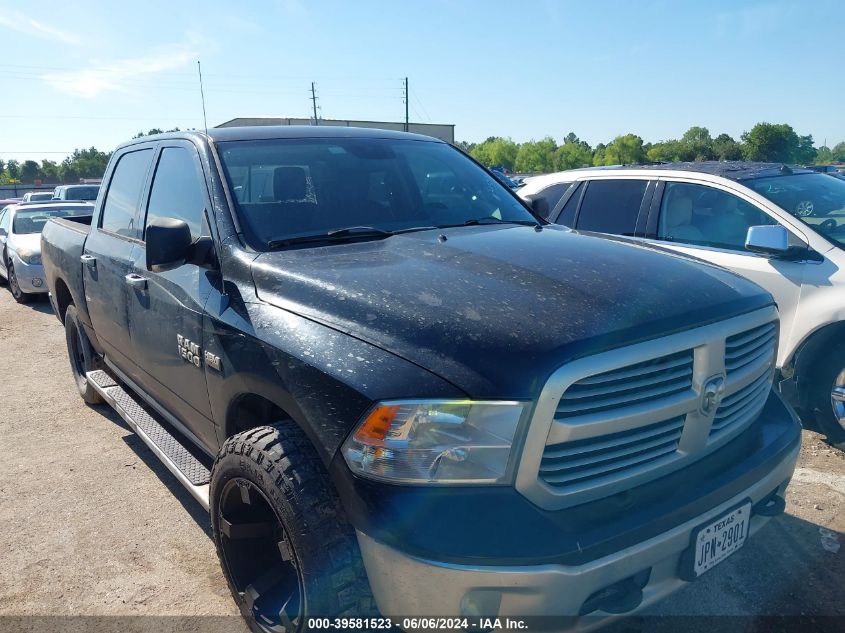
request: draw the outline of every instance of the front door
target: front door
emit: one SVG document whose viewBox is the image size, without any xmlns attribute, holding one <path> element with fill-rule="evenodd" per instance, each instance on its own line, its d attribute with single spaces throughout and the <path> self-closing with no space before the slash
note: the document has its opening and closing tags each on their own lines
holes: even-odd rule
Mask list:
<svg viewBox="0 0 845 633">
<path fill-rule="evenodd" d="M 152 272 L 146 268 L 146 251 L 143 240 L 135 251 L 130 271 L 133 281 L 129 296 L 129 323 L 136 361 L 141 370 L 141 385 L 172 413 L 195 435 L 207 445 L 214 446 L 216 441 L 205 376 L 206 369 L 203 351 L 203 314 L 205 305 L 212 290 L 215 272 L 194 264 L 185 264 L 163 272 Z M 209 207 L 207 191 L 196 149 L 188 142 L 172 141 L 164 144 L 158 157 L 147 202 L 145 226 L 155 218 L 167 217 L 183 220 L 188 224 L 195 239 L 209 234 L 204 210 Z"/>
<path fill-rule="evenodd" d="M 130 377 L 135 377 L 136 369 L 133 360 L 132 345 L 128 324 L 127 304 L 129 295 L 126 280 L 141 233 L 139 226 L 139 207 L 154 153 L 152 147 L 123 153 L 118 159 L 112 173 L 99 215 L 86 240 L 82 261 L 85 296 L 91 322 L 109 360 Z"/>
<path fill-rule="evenodd" d="M 756 283 L 772 294 L 778 306 L 781 319 L 780 348 L 785 354 L 807 264 L 799 261 L 791 261 L 765 257 L 745 250 L 745 242 L 749 226 L 778 224 L 775 219 L 751 202 L 725 190 L 701 184 L 671 181 L 666 183 L 660 203 L 656 237 L 670 248 L 705 260 L 728 269 Z M 786 227 L 790 234 L 790 243 L 797 245 L 804 244 L 803 240 Z"/>
</svg>

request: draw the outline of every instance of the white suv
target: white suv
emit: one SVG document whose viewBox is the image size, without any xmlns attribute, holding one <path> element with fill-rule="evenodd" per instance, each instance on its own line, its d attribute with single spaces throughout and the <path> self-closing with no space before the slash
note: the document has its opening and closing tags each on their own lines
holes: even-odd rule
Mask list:
<svg viewBox="0 0 845 633">
<path fill-rule="evenodd" d="M 517 193 L 548 220 L 585 232 L 620 235 L 653 243 L 725 267 L 758 283 L 775 297 L 781 317 L 777 364 L 780 371 L 782 393 L 799 410 L 818 413 L 816 418 L 832 443 L 845 448 L 845 180 L 810 170 L 776 164 L 737 162 L 699 162 L 651 166 L 599 168 L 568 171 L 533 178 Z M 750 340 L 747 344 L 751 348 L 761 342 Z"/>
</svg>

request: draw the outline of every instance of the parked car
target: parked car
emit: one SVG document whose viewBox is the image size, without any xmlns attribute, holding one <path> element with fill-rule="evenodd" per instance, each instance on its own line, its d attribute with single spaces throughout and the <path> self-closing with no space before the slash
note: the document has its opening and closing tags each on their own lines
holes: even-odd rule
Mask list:
<svg viewBox="0 0 845 633">
<path fill-rule="evenodd" d="M 504 185 L 513 190 L 517 190 L 520 186 L 517 182 L 502 172 L 494 170 L 491 170 L 491 174 Z"/>
<path fill-rule="evenodd" d="M 770 291 L 777 301 L 782 321 L 779 338 L 778 368 L 781 388 L 795 406 L 808 413 L 819 412 L 819 423 L 833 444 L 845 447 L 845 226 L 845 182 L 827 174 L 777 164 L 706 162 L 673 164 L 640 168 L 575 170 L 534 179 L 519 194 L 528 200 L 543 199 L 550 210 L 545 217 L 584 232 L 627 236 L 712 262 L 745 276 Z"/>
<path fill-rule="evenodd" d="M 44 202 L 52 200 L 54 193 L 49 191 L 45 192 L 40 192 L 34 191 L 25 193 L 21 201 L 24 202 Z"/>
<path fill-rule="evenodd" d="M 40 234 L 43 227 L 50 218 L 57 217 L 86 216 L 90 218 L 94 205 L 83 203 L 12 204 L 0 211 L 0 276 L 7 281 L 10 291 L 17 302 L 25 304 L 40 294 L 47 293 L 40 253 L 41 247 Z"/>
<path fill-rule="evenodd" d="M 52 200 L 85 201 L 96 201 L 99 190 L 101 185 L 61 185 L 56 187 L 52 195 Z"/>
<path fill-rule="evenodd" d="M 799 456 L 799 422 L 771 386 L 778 318 L 771 294 L 728 271 L 647 247 L 576 235 L 538 219 L 488 172 L 448 143 L 416 135 L 354 128 L 265 126 L 136 138 L 113 152 L 90 226 L 66 220 L 51 220 L 41 236 L 44 264 L 55 312 L 66 328 L 71 371 L 84 401 L 106 400 L 210 513 L 213 537 L 232 595 L 254 630 L 302 630 L 312 617 L 384 615 L 378 626 L 417 629 L 409 615 L 454 616 L 465 630 L 472 615 L 603 615 L 639 610 L 713 568 L 784 507 L 783 494 Z"/>
</svg>

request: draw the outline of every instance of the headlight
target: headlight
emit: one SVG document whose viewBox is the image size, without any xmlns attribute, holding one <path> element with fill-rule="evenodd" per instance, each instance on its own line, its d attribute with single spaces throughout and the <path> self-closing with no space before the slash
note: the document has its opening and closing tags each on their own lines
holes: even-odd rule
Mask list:
<svg viewBox="0 0 845 633">
<path fill-rule="evenodd" d="M 371 478 L 403 483 L 465 484 L 470 483 L 505 483 L 512 477 L 511 449 L 520 423 L 528 407 L 527 403 L 516 402 L 432 401 L 381 402 L 370 410 L 343 445 L 342 452 L 348 465 L 355 473 Z"/>
<path fill-rule="evenodd" d="M 23 261 L 28 264 L 33 265 L 41 265 L 41 256 L 39 252 L 29 251 L 23 250 L 18 252 L 18 257 Z"/>
</svg>

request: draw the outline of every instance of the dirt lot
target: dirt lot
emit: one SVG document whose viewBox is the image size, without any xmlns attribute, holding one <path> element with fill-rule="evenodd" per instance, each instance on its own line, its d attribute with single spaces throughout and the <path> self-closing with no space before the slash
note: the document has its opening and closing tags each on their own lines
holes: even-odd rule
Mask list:
<svg viewBox="0 0 845 633">
<path fill-rule="evenodd" d="M 0 355 L 4 375 L 0 384 L 0 522 L 6 535 L 0 543 L 0 615 L 193 615 L 233 616 L 237 613 L 220 571 L 209 532 L 207 515 L 113 412 L 104 406 L 90 408 L 77 396 L 68 367 L 63 330 L 46 301 L 27 306 L 16 305 L 6 289 L 0 289 Z M 660 627 L 661 618 L 677 615 L 845 615 L 845 455 L 827 446 L 814 431 L 805 430 L 801 459 L 789 492 L 786 516 L 776 519 L 726 563 L 651 611 L 649 631 Z M 226 617 L 221 630 L 243 630 L 239 619 Z M 21 630 L 28 628 L 23 621 L 0 617 L 0 623 L 14 621 Z"/>
</svg>

